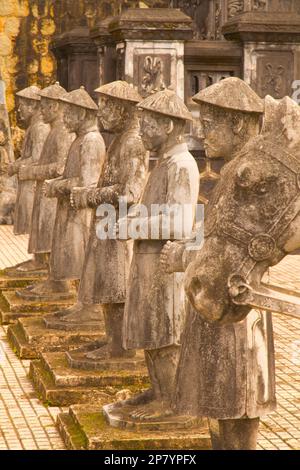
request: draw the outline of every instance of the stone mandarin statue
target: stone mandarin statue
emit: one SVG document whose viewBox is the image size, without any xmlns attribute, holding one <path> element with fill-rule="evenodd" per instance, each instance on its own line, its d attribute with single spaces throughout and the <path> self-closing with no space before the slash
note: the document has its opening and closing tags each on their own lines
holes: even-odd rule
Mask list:
<svg viewBox="0 0 300 470">
<path fill-rule="evenodd" d="M 31 227 L 28 252 L 38 256 L 38 262 L 33 266 L 34 270 L 44 267 L 51 250 L 53 229 L 55 220 L 57 201 L 46 197 L 43 192 L 44 180 L 55 178 L 63 174 L 65 164 L 69 149 L 75 136 L 68 131 L 65 126 L 63 120 L 63 115 L 66 104 L 58 100 L 67 92 L 57 83 L 40 91 L 41 99 L 41 112 L 44 123 L 50 125 L 50 131 L 44 144 L 39 161 L 29 166 L 21 166 L 18 173 L 19 181 L 32 181 L 36 183 L 36 188 L 33 206 Z"/>
<path fill-rule="evenodd" d="M 58 203 L 56 213 L 50 259 L 50 271 L 48 280 L 39 284 L 23 293 L 23 297 L 30 297 L 58 299 L 69 293 L 69 280 L 79 280 L 81 274 L 90 228 L 92 213 L 92 209 L 88 207 L 75 210 L 71 207 L 70 198 L 71 191 L 75 187 L 95 188 L 99 179 L 105 159 L 105 145 L 97 125 L 97 119 L 98 107 L 83 87 L 63 96 L 59 100 L 65 104 L 64 121 L 67 130 L 71 133 L 75 133 L 76 137 L 70 148 L 63 174 L 60 177 L 44 182 L 43 195 L 49 198 L 57 198 Z"/>
<path fill-rule="evenodd" d="M 21 167 L 26 168 L 30 168 L 39 161 L 43 147 L 50 130 L 50 126 L 44 123 L 42 117 L 40 107 L 41 98 L 39 88 L 35 86 L 31 86 L 20 91 L 16 94 L 18 98 L 18 122 L 21 127 L 26 129 L 23 144 L 21 156 L 16 162 L 9 165 L 8 170 L 9 176 L 18 175 Z M 20 180 L 18 183 L 17 196 L 14 217 L 14 235 L 30 234 L 32 213 L 35 189 L 35 182 L 32 180 Z M 31 271 L 43 266 L 43 262 L 39 260 L 38 255 L 33 259 L 8 269 L 6 271 L 16 275 Z"/>
<path fill-rule="evenodd" d="M 274 410 L 276 405 L 275 390 L 275 371 L 272 323 L 271 315 L 260 310 L 252 310 L 246 319 L 241 322 L 223 326 L 205 321 L 189 303 L 186 325 L 176 381 L 175 408 L 177 414 L 209 417 L 210 429 L 214 449 L 255 449 L 260 416 L 267 414 Z M 259 150 L 260 143 L 255 140 L 259 133 L 261 116 L 264 109 L 263 101 L 255 94 L 251 88 L 238 78 L 229 78 L 200 92 L 193 99 L 199 104 L 204 143 L 208 157 L 214 158 L 225 157 L 226 161 L 222 174 L 228 165 L 234 166 L 236 156 L 243 152 L 251 145 L 248 155 L 249 162 Z M 184 244 L 173 243 L 166 246 L 161 257 L 162 264 L 166 271 L 183 270 L 197 257 L 197 252 L 187 251 Z M 265 116 L 264 133 L 271 127 L 270 122 L 280 122 L 280 116 L 274 116 L 275 100 L 268 99 L 269 106 Z M 209 277 L 213 264 L 213 253 L 206 267 L 206 276 Z M 213 227 L 209 220 L 205 219 L 205 232 L 207 237 Z M 219 195 L 222 188 L 218 185 L 213 193 L 212 202 Z M 222 259 L 222 253 L 214 253 L 219 264 Z M 218 297 L 219 285 L 214 286 L 214 297 Z"/>
<path fill-rule="evenodd" d="M 191 237 L 199 189 L 199 174 L 196 162 L 188 150 L 184 137 L 186 124 L 192 117 L 182 100 L 172 90 L 163 90 L 147 98 L 138 105 L 141 110 L 140 132 L 144 145 L 148 150 L 157 154 L 158 160 L 149 177 L 141 202 L 148 210 L 148 216 L 133 217 L 129 219 L 129 226 L 137 223 L 140 227 L 139 239 L 135 241 L 123 327 L 123 345 L 127 350 L 144 349 L 152 388 L 124 402 L 123 409 L 130 408 L 129 417 L 137 421 L 159 419 L 170 413 L 170 405 L 174 390 L 174 381 L 179 357 L 182 332 L 185 320 L 183 277 L 181 273 L 166 274 L 160 266 L 160 253 L 168 239 L 176 240 L 176 231 L 179 218 L 176 219 L 176 211 L 170 214 L 166 211 L 156 215 L 151 213 L 153 205 L 167 205 L 174 208 L 176 204 L 178 210 L 189 207 L 189 214 L 182 213 L 184 223 L 182 236 Z M 169 234 L 163 230 L 163 226 L 170 228 Z M 124 222 L 120 221 L 119 230 Z M 159 228 L 155 236 L 155 227 Z"/>
<path fill-rule="evenodd" d="M 86 253 L 79 291 L 78 302 L 75 306 L 59 314 L 64 314 L 60 320 L 70 329 L 70 325 L 84 325 L 91 322 L 99 322 L 104 309 L 107 334 L 110 338 L 109 346 L 93 352 L 87 355 L 91 360 L 109 357 L 121 357 L 129 354 L 122 347 L 121 333 L 127 287 L 128 276 L 132 252 L 132 243 L 125 240 L 113 239 L 102 239 L 97 236 L 97 227 L 102 218 L 96 212 L 99 205 L 110 204 L 115 208 L 117 219 L 119 210 L 119 201 L 121 197 L 126 198 L 129 207 L 139 202 L 145 184 L 148 168 L 148 154 L 143 145 L 139 133 L 139 125 L 136 109 L 136 105 L 141 99 L 135 89 L 124 81 L 117 81 L 101 86 L 97 91 L 99 95 L 99 116 L 104 129 L 114 133 L 114 138 L 107 152 L 107 159 L 97 189 L 75 188 L 71 194 L 71 203 L 75 210 L 88 207 L 95 209 L 90 233 L 90 237 Z"/>
</svg>

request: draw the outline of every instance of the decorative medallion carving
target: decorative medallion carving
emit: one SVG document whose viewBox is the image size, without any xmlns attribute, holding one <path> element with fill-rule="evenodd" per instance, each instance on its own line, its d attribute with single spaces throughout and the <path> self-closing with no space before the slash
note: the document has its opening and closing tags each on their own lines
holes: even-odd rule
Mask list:
<svg viewBox="0 0 300 470">
<path fill-rule="evenodd" d="M 171 84 L 171 58 L 170 54 L 160 54 L 156 55 L 152 54 L 136 54 L 134 58 L 134 72 L 133 77 L 134 81 L 134 85 L 138 87 L 138 90 L 141 96 L 145 97 L 154 92 L 162 90 L 169 87 Z"/>
<path fill-rule="evenodd" d="M 253 4 L 252 9 L 255 11 L 266 11 L 268 4 L 268 0 L 253 0 Z"/>
<path fill-rule="evenodd" d="M 244 1 L 242 0 L 228 0 L 228 18 L 231 18 L 244 11 Z"/>
<path fill-rule="evenodd" d="M 142 78 L 141 87 L 144 95 L 148 95 L 153 92 L 159 91 L 165 89 L 166 87 L 164 80 L 163 63 L 162 59 L 158 57 L 148 56 L 144 58 L 144 64 L 143 68 L 145 73 Z"/>
</svg>

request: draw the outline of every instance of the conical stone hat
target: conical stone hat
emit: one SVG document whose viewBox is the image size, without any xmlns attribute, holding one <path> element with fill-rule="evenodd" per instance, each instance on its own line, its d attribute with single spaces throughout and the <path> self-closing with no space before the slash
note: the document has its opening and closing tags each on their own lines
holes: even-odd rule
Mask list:
<svg viewBox="0 0 300 470">
<path fill-rule="evenodd" d="M 250 113 L 255 113 L 262 114 L 264 111 L 264 101 L 253 91 L 251 87 L 242 80 L 236 77 L 229 77 L 202 90 L 192 98 L 197 103 L 205 103 L 227 109 L 232 110 Z"/>
<path fill-rule="evenodd" d="M 168 116 L 173 117 L 180 119 L 187 120 L 193 120 L 192 116 L 185 104 L 173 90 L 165 89 L 149 96 L 140 103 L 138 104 L 138 108 L 154 112 Z"/>
<path fill-rule="evenodd" d="M 30 86 L 16 93 L 16 96 L 23 98 L 25 98 L 31 100 L 39 101 L 41 100 L 40 93 L 41 91 L 39 87 L 32 85 L 34 86 Z"/>
<path fill-rule="evenodd" d="M 125 81 L 118 80 L 101 86 L 94 91 L 97 93 L 115 98 L 136 103 L 139 103 L 142 99 L 136 89 Z"/>
<path fill-rule="evenodd" d="M 57 82 L 53 85 L 51 85 L 47 87 L 40 91 L 40 96 L 43 97 L 55 100 L 59 100 L 61 97 L 67 93 L 65 89 L 64 88 L 60 86 L 59 82 Z"/>
<path fill-rule="evenodd" d="M 70 92 L 61 97 L 60 100 L 61 101 L 74 105 L 87 109 L 98 111 L 98 107 L 87 92 L 83 86 L 80 88 Z"/>
</svg>

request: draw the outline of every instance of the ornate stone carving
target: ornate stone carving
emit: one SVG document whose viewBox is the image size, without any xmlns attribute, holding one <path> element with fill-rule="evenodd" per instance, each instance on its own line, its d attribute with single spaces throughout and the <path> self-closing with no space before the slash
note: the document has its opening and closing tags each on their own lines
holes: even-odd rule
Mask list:
<svg viewBox="0 0 300 470">
<path fill-rule="evenodd" d="M 257 93 L 262 96 L 270 95 L 276 98 L 281 98 L 291 93 L 291 85 L 293 73 L 293 65 L 294 61 L 292 52 L 288 53 L 279 51 L 259 51 L 257 59 Z"/>
<path fill-rule="evenodd" d="M 141 87 L 143 94 L 147 95 L 154 91 L 158 91 L 163 90 L 166 86 L 164 80 L 164 64 L 163 60 L 159 57 L 151 56 L 147 56 L 144 60 L 144 64 L 143 69 L 145 74 L 142 78 Z"/>
<path fill-rule="evenodd" d="M 255 11 L 259 10 L 260 11 L 266 11 L 268 4 L 268 0 L 253 0 L 252 10 L 253 9 Z"/>
<path fill-rule="evenodd" d="M 231 18 L 242 12 L 243 12 L 244 4 L 243 0 L 228 0 L 228 18 Z"/>
</svg>

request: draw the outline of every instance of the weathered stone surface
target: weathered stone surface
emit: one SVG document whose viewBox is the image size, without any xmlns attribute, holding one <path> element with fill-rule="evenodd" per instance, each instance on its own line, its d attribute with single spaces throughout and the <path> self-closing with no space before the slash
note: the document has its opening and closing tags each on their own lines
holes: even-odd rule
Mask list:
<svg viewBox="0 0 300 470">
<path fill-rule="evenodd" d="M 15 288 L 22 288 L 33 284 L 42 278 L 46 277 L 47 271 L 38 271 L 31 273 L 30 277 L 27 273 L 24 273 L 24 276 L 16 276 L 20 273 L 8 272 L 4 270 L 0 272 L 0 291 L 7 290 L 11 290 Z"/>
<path fill-rule="evenodd" d="M 133 419 L 130 414 L 135 412 L 135 406 L 129 405 L 122 407 L 118 407 L 118 404 L 110 404 L 108 405 L 104 405 L 103 409 L 103 413 L 108 424 L 114 428 L 117 428 L 123 430 L 134 431 L 140 433 L 152 431 L 164 432 L 169 431 L 175 432 L 178 431 L 190 430 L 192 432 L 202 427 L 205 419 L 189 416 L 180 416 L 172 415 L 169 417 L 144 421 L 141 419 Z"/>
<path fill-rule="evenodd" d="M 89 332 L 66 332 L 59 330 L 52 329 L 50 330 L 46 328 L 43 319 L 34 317 L 30 318 L 19 319 L 16 325 L 9 326 L 7 334 L 10 343 L 20 358 L 25 359 L 33 359 L 38 358 L 41 353 L 48 352 L 58 352 L 78 349 L 81 346 L 96 340 L 101 341 L 105 340 L 104 326 Z"/>
<path fill-rule="evenodd" d="M 65 413 L 58 416 L 57 424 L 65 443 L 69 449 L 104 450 L 192 450 L 207 450 L 211 448 L 209 435 L 206 427 L 201 427 L 196 430 L 167 431 L 162 433 L 156 431 L 146 432 L 138 432 L 116 429 L 108 425 L 102 412 L 100 411 L 101 403 L 96 406 L 85 406 L 75 405 L 70 408 L 69 414 Z"/>
<path fill-rule="evenodd" d="M 258 121 L 244 133 L 238 133 L 240 140 L 243 135 L 244 143 L 232 140 L 230 146 L 223 135 L 229 140 L 232 117 L 224 108 L 218 108 L 218 98 L 212 106 L 201 105 L 201 116 L 206 146 L 212 156 L 217 156 L 216 151 L 227 157 L 228 162 L 223 169 L 220 181 L 215 190 L 206 213 L 206 232 L 204 245 L 188 268 L 186 274 L 186 291 L 191 304 L 183 337 L 182 353 L 177 374 L 176 403 L 178 411 L 207 416 L 218 421 L 216 427 L 223 438 L 213 446 L 228 449 L 255 449 L 260 416 L 272 412 L 276 406 L 274 348 L 271 316 L 263 310 L 268 310 L 272 301 L 269 293 L 262 289 L 261 280 L 269 265 L 276 265 L 289 251 L 299 248 L 299 186 L 295 177 L 299 172 L 299 106 L 288 97 L 278 102 L 271 99 L 266 100 L 265 126 L 259 136 Z M 227 83 L 225 79 L 221 85 L 226 95 Z M 234 428 L 228 428 L 228 419 L 234 421 Z M 253 303 L 260 292 L 261 303 Z M 214 105 L 216 114 L 210 114 Z"/>
<path fill-rule="evenodd" d="M 134 357 L 130 358 L 125 357 L 123 358 L 110 358 L 109 347 L 104 348 L 103 354 L 103 358 L 91 359 L 87 359 L 87 353 L 96 349 L 100 346 L 96 344 L 97 345 L 92 345 L 88 348 L 82 347 L 80 351 L 71 351 L 66 353 L 67 360 L 70 367 L 74 369 L 102 371 L 116 371 L 129 370 L 136 371 L 137 369 L 145 367 L 144 355 L 139 352 Z"/>
<path fill-rule="evenodd" d="M 146 386 L 148 381 L 147 373 L 145 368 L 141 368 L 133 372 L 132 370 L 112 371 L 89 371 L 72 369 L 69 365 L 65 353 L 43 353 L 39 361 L 32 361 L 30 368 L 30 377 L 36 389 L 44 402 L 50 403 L 54 406 L 65 406 L 77 403 L 86 403 L 97 400 L 100 397 L 105 398 L 106 403 L 110 403 L 115 395 L 125 387 L 133 392 Z"/>
<path fill-rule="evenodd" d="M 16 320 L 17 318 L 27 316 L 41 316 L 47 312 L 53 312 L 58 310 L 61 308 L 67 308 L 74 304 L 75 298 L 66 301 L 42 302 L 37 301 L 33 302 L 23 300 L 17 297 L 14 291 L 9 290 L 1 293 L 0 298 L 0 311 L 2 324 L 10 323 Z"/>
<path fill-rule="evenodd" d="M 132 216 L 128 222 L 140 226 L 140 235 L 134 243 L 134 252 L 130 273 L 123 325 L 123 344 L 126 349 L 144 349 L 153 393 L 152 400 L 136 406 L 136 413 L 142 407 L 141 413 L 149 420 L 155 412 L 154 401 L 164 414 L 173 396 L 175 375 L 179 357 L 181 336 L 185 321 L 185 312 L 183 286 L 183 276 L 179 273 L 166 274 L 160 265 L 160 254 L 169 238 L 174 239 L 191 235 L 193 229 L 195 209 L 199 191 L 199 174 L 196 162 L 189 152 L 183 136 L 186 123 L 191 116 L 182 100 L 173 91 L 165 90 L 151 95 L 137 106 L 142 109 L 140 132 L 146 149 L 157 152 L 157 163 L 149 176 L 141 201 L 147 209 L 147 215 L 141 218 Z M 178 218 L 172 219 L 168 213 L 157 216 L 151 212 L 153 205 L 175 205 L 189 207 L 191 211 L 189 216 L 185 217 L 183 232 L 178 235 Z M 161 227 L 170 227 L 168 235 Z M 148 407 L 148 412 L 143 410 Z"/>
</svg>

